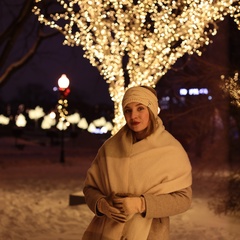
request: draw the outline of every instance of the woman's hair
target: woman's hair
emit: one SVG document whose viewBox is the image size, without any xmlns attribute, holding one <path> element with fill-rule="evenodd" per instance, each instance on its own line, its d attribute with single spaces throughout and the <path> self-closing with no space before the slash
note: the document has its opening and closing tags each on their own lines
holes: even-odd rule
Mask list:
<svg viewBox="0 0 240 240">
<path fill-rule="evenodd" d="M 148 108 L 149 114 L 149 122 L 148 126 L 146 130 L 146 134 L 145 138 L 146 137 L 150 135 L 154 132 L 155 132 L 156 129 L 158 125 L 157 126 L 157 121 L 153 113 L 150 109 L 151 108 Z M 140 86 L 147 89 L 150 91 L 157 97 L 157 92 L 152 87 L 146 86 Z"/>
<path fill-rule="evenodd" d="M 149 122 L 148 126 L 146 130 L 146 134 L 145 138 L 146 137 L 152 134 L 157 128 L 158 127 L 157 120 L 154 115 L 152 111 L 148 108 L 149 114 Z"/>
</svg>

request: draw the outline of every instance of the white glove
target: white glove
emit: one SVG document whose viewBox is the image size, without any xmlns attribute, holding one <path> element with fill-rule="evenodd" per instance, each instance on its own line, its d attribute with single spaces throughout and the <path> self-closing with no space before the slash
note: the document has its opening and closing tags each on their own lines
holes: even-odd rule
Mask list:
<svg viewBox="0 0 240 240">
<path fill-rule="evenodd" d="M 145 204 L 145 199 L 142 197 L 125 197 L 121 198 L 114 198 L 113 201 L 115 207 L 120 210 L 123 214 L 128 215 L 139 213 L 141 213 L 145 212 L 146 209 Z"/>
<path fill-rule="evenodd" d="M 97 204 L 97 208 L 99 212 L 105 215 L 109 218 L 117 222 L 121 223 L 125 223 L 127 220 L 127 216 L 122 213 L 121 212 L 120 210 L 116 208 L 111 206 L 107 201 L 105 198 L 102 198 L 98 200 Z"/>
</svg>

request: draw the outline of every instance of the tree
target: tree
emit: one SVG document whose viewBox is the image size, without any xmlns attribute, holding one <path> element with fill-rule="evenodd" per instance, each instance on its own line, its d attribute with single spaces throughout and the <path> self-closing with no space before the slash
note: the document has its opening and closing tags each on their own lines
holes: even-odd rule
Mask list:
<svg viewBox="0 0 240 240">
<path fill-rule="evenodd" d="M 240 73 L 236 72 L 233 77 L 230 77 L 226 80 L 224 75 L 221 76 L 222 80 L 224 80 L 225 81 L 223 87 L 224 92 L 225 92 L 230 95 L 231 101 L 231 103 L 237 106 L 238 107 L 240 107 L 240 87 L 238 82 L 239 78 L 239 74 Z"/>
<path fill-rule="evenodd" d="M 114 0 L 104 1 L 70 0 L 56 0 L 59 4 L 58 7 L 46 10 L 45 6 L 47 1 L 41 0 L 35 0 L 35 6 L 33 10 L 38 17 L 39 21 L 61 32 L 65 37 L 64 43 L 72 46 L 77 45 L 81 45 L 85 51 L 85 57 L 89 59 L 91 64 L 97 67 L 104 78 L 109 85 L 110 96 L 114 102 L 115 112 L 115 117 L 114 122 L 117 130 L 122 124 L 121 102 L 124 91 L 127 87 L 142 84 L 154 86 L 159 80 L 173 65 L 177 60 L 186 54 L 191 54 L 196 53 L 201 55 L 201 47 L 211 43 L 210 36 L 217 34 L 217 23 L 223 20 L 226 15 L 232 15 L 240 30 L 240 25 L 238 17 L 240 10 L 240 5 L 239 1 L 227 1 L 223 0 L 215 1 L 202 1 L 198 0 L 192 1 L 175 1 L 167 0 L 163 1 L 149 0 L 140 1 L 134 0 L 124 0 L 118 1 Z"/>
<path fill-rule="evenodd" d="M 34 3 L 33 1 L 23 0 L 15 1 L 4 0 L 0 2 L 0 59 L 0 86 L 4 85 L 12 74 L 18 69 L 31 59 L 31 58 L 35 53 L 43 40 L 54 36 L 57 34 L 61 34 L 57 30 L 50 30 L 43 25 L 38 22 L 37 18 L 33 15 L 32 10 Z"/>
</svg>

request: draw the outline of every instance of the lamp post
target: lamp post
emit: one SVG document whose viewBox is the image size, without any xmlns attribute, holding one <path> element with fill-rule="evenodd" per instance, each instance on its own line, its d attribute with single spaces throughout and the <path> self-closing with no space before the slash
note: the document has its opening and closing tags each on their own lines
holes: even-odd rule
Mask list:
<svg viewBox="0 0 240 240">
<path fill-rule="evenodd" d="M 68 105 L 67 97 L 70 92 L 69 85 L 70 81 L 69 80 L 65 74 L 61 74 L 63 75 L 58 79 L 58 87 L 60 95 L 59 97 L 58 104 L 59 121 L 57 127 L 61 132 L 60 158 L 60 162 L 63 163 L 65 162 L 64 142 L 64 132 L 67 128 L 69 124 L 68 123 L 66 118 L 68 114 L 68 113 L 67 109 Z"/>
</svg>

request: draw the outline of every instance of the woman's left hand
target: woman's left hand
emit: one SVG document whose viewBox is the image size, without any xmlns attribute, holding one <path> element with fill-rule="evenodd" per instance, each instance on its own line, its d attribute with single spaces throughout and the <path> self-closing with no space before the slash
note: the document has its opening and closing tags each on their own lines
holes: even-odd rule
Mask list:
<svg viewBox="0 0 240 240">
<path fill-rule="evenodd" d="M 145 199 L 142 197 L 125 197 L 121 198 L 113 198 L 113 203 L 114 207 L 118 208 L 123 214 L 128 215 L 139 213 L 143 213 L 145 210 Z"/>
</svg>

